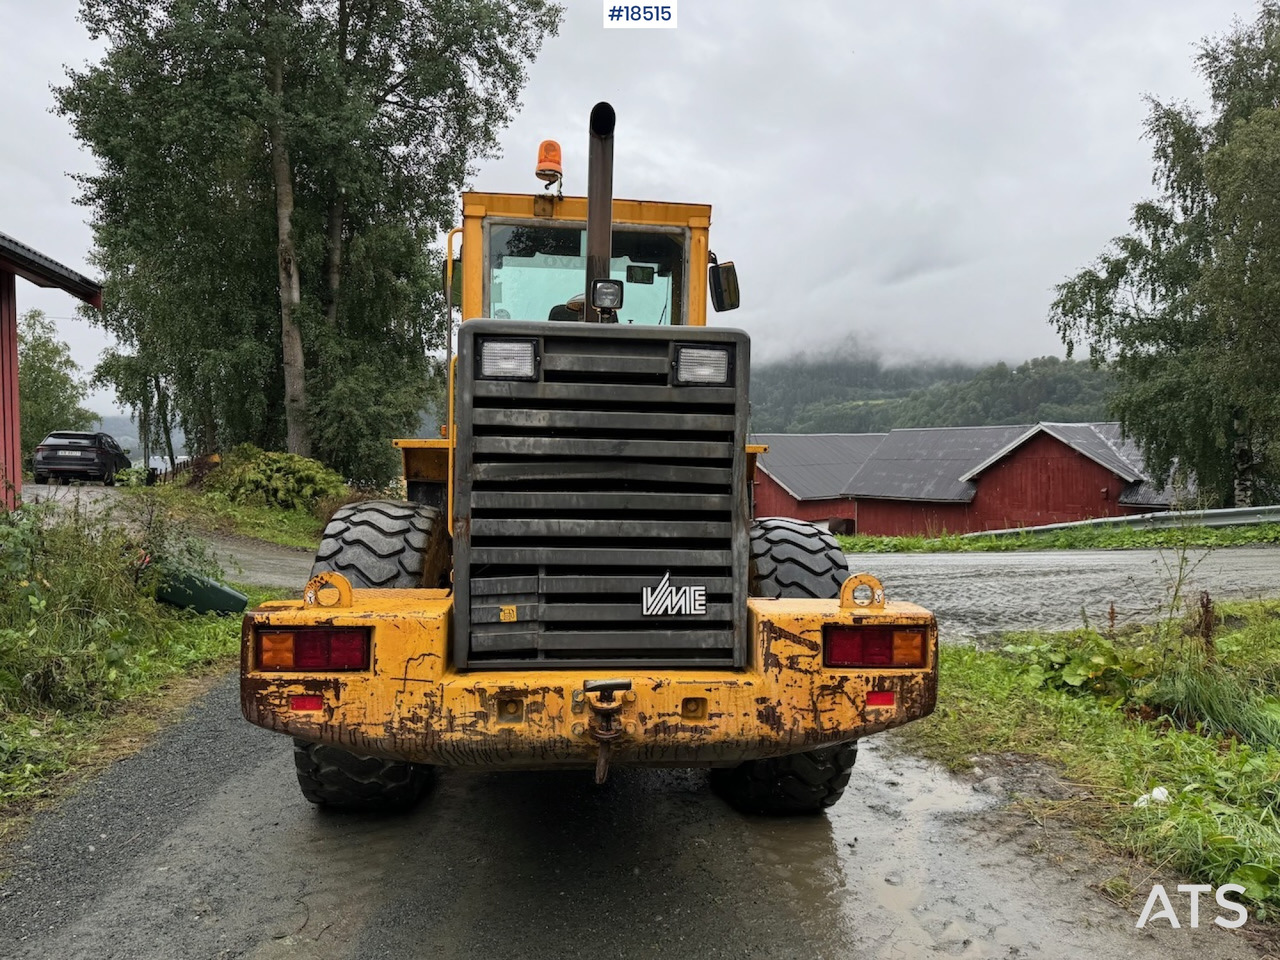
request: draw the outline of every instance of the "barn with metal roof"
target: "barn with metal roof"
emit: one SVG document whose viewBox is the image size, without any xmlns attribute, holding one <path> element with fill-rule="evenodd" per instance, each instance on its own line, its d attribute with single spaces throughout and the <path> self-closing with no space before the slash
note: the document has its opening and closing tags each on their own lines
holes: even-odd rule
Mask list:
<svg viewBox="0 0 1280 960">
<path fill-rule="evenodd" d="M 880 535 L 914 535 L 1027 526 L 1169 509 L 1175 497 L 1172 489 L 1148 476 L 1139 447 L 1123 437 L 1118 423 L 1040 423 L 1028 425 L 896 429 L 884 434 L 764 435 L 756 439 L 771 446 L 756 472 L 756 516 L 785 515 L 823 522 L 835 531 Z"/>
<path fill-rule="evenodd" d="M 752 442 L 767 445 L 769 450 L 758 458 L 754 489 L 756 516 L 788 516 L 812 521 L 837 532 L 852 532 L 857 505 L 843 493 L 850 477 L 863 466 L 887 434 L 871 434 L 760 434 L 752 437 Z"/>
</svg>

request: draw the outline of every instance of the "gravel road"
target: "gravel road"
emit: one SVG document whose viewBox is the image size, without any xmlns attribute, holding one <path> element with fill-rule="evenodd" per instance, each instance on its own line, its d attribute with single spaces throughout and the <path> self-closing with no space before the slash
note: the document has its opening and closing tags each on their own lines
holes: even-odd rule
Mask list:
<svg viewBox="0 0 1280 960">
<path fill-rule="evenodd" d="M 586 773 L 441 773 L 433 792 L 411 816 L 375 820 L 317 812 L 296 791 L 289 740 L 250 726 L 239 717 L 234 677 L 229 677 L 137 755 L 117 763 L 50 812 L 5 851 L 0 884 L 0 955 L 7 960 L 174 960 L 216 958 L 359 960 L 366 958 L 807 958 L 1087 958 L 1091 960 L 1225 960 L 1259 955 L 1244 939 L 1203 920 L 1200 929 L 1134 928 L 1141 903 L 1122 909 L 1094 891 L 1107 878 L 1126 874 L 1139 889 L 1153 881 L 1133 864 L 1096 859 L 1069 837 L 1008 812 L 1001 800 L 896 749 L 892 735 L 868 739 L 846 797 L 827 816 L 786 820 L 743 818 L 710 793 L 704 771 L 619 770 L 599 789 Z M 891 594 L 937 608 L 947 637 L 965 638 L 1004 628 L 1074 625 L 1082 607 L 1098 619 L 1113 600 L 1123 618 L 1149 616 L 1165 578 L 1157 553 L 1130 552 L 851 557 L 851 566 L 879 574 Z M 1211 554 L 1196 567 L 1190 584 L 1219 596 L 1272 593 L 1280 579 L 1280 549 L 1232 549 Z M 240 559 L 245 577 L 300 588 L 310 563 L 306 554 L 225 541 L 216 548 Z M 1019 786 L 1052 792 L 1051 775 L 1033 771 Z"/>
<path fill-rule="evenodd" d="M 941 554 L 850 554 L 850 568 L 875 574 L 883 582 L 887 597 L 915 601 L 936 612 L 943 640 L 968 639 L 999 631 L 1033 629 L 1070 629 L 1088 621 L 1098 626 L 1106 623 L 1113 603 L 1118 624 L 1157 618 L 1167 606 L 1182 569 L 1182 596 L 1193 598 L 1206 589 L 1215 598 L 1273 596 L 1280 593 L 1280 546 L 1193 550 L 1183 556 L 1175 551 L 1059 551 Z"/>
</svg>

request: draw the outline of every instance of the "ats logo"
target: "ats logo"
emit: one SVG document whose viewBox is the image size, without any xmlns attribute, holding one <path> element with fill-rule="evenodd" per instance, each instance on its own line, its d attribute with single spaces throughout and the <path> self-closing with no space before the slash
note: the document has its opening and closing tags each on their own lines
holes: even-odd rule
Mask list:
<svg viewBox="0 0 1280 960">
<path fill-rule="evenodd" d="M 1239 928 L 1248 921 L 1248 913 L 1243 904 L 1228 895 L 1246 893 L 1246 888 L 1240 884 L 1227 883 L 1216 889 L 1208 884 L 1181 884 L 1177 886 L 1178 893 L 1190 894 L 1189 915 L 1189 926 L 1197 929 L 1200 925 L 1200 895 L 1213 894 L 1218 907 L 1235 915 L 1231 919 L 1220 915 L 1213 918 L 1213 923 L 1226 928 Z M 1172 928 L 1179 929 L 1181 925 L 1177 912 L 1162 884 L 1155 884 L 1151 890 L 1136 926 L 1139 930 L 1159 918 L 1167 921 Z"/>
<path fill-rule="evenodd" d="M 642 588 L 642 616 L 706 615 L 706 585 L 692 585 L 681 587 L 673 587 L 670 583 L 669 571 L 655 588 Z"/>
</svg>

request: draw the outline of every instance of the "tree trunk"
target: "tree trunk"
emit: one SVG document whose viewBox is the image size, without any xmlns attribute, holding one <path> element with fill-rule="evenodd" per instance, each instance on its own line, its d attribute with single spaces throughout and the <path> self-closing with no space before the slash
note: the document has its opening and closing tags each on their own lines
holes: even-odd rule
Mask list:
<svg viewBox="0 0 1280 960">
<path fill-rule="evenodd" d="M 281 115 L 281 105 L 283 98 L 283 64 L 277 55 L 269 64 L 271 90 L 276 102 L 276 108 L 269 124 L 272 170 L 275 189 L 278 239 L 279 284 L 285 410 L 288 452 L 310 457 L 310 443 L 307 413 L 304 352 L 300 327 L 295 313 L 300 303 L 300 282 L 291 222 L 294 205 L 291 167 Z"/>
<path fill-rule="evenodd" d="M 197 451 L 200 455 L 205 456 L 218 452 L 218 432 L 212 404 L 206 399 L 202 406 L 201 420 L 202 424 L 201 434 Z"/>
<path fill-rule="evenodd" d="M 338 298 L 341 280 L 342 262 L 342 236 L 345 205 L 342 188 L 336 187 L 336 195 L 329 206 L 326 263 L 328 298 L 326 306 L 326 321 L 331 330 L 336 329 L 338 317 Z"/>
<path fill-rule="evenodd" d="M 150 467 L 151 447 L 151 416 L 149 392 L 144 389 L 142 404 L 138 414 L 139 438 L 142 449 L 143 467 L 144 473 Z"/>
<path fill-rule="evenodd" d="M 341 280 L 342 258 L 343 224 L 345 213 L 345 192 L 335 176 L 333 186 L 334 193 L 329 206 L 328 219 L 326 263 L 327 285 L 326 321 L 331 333 L 336 330 L 338 317 L 338 298 Z M 337 52 L 341 74 L 345 88 L 347 71 L 347 52 L 350 16 L 347 0 L 338 0 L 338 47 Z"/>
<path fill-rule="evenodd" d="M 1252 507 L 1254 494 L 1254 457 L 1252 443 L 1241 421 L 1238 417 L 1233 423 L 1232 473 L 1233 477 L 1233 507 Z"/>
<path fill-rule="evenodd" d="M 153 375 L 153 384 L 156 392 L 157 406 L 157 413 L 166 448 L 171 476 L 176 467 L 176 459 L 172 437 L 172 426 L 167 392 L 163 388 L 158 376 Z"/>
</svg>

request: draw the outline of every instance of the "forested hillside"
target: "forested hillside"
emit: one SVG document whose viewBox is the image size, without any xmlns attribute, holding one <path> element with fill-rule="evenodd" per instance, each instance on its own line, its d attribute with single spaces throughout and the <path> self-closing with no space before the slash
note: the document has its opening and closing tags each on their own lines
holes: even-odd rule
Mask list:
<svg viewBox="0 0 1280 960">
<path fill-rule="evenodd" d="M 1107 400 L 1111 385 L 1110 373 L 1082 361 L 1068 361 L 1053 357 L 1036 358 L 1012 368 L 1003 362 L 984 367 L 928 362 L 888 368 L 876 357 L 799 358 L 756 367 L 752 375 L 752 430 L 758 432 L 876 432 L 901 427 L 986 425 L 1048 421 L 1096 421 L 1108 419 Z"/>
</svg>

